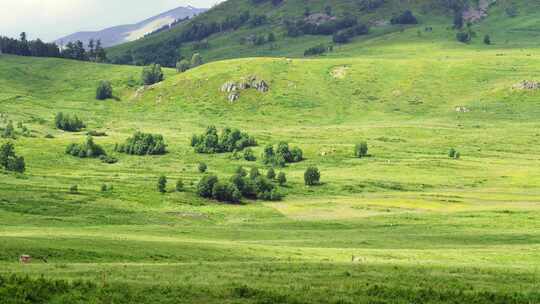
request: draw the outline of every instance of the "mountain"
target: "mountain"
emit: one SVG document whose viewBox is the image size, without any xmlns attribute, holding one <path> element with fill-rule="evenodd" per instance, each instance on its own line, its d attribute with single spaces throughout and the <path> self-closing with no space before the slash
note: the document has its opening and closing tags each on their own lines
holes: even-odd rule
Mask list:
<svg viewBox="0 0 540 304">
<path fill-rule="evenodd" d="M 177 60 L 183 57 L 188 59 L 195 53 L 200 53 L 206 62 L 240 57 L 273 56 L 303 57 L 306 50 L 322 44 L 324 48 L 333 45 L 334 51 L 350 45 L 361 46 L 375 38 L 388 37 L 401 32 L 403 28 L 414 28 L 421 32 L 425 32 L 425 28 L 442 27 L 443 31 L 428 34 L 446 35 L 448 42 L 456 43 L 456 35 L 458 31 L 453 29 L 455 16 L 461 12 L 465 24 L 471 20 L 474 29 L 480 29 L 485 33 L 501 37 L 499 42 L 512 43 L 532 43 L 531 36 L 537 31 L 535 22 L 530 21 L 539 17 L 540 2 L 536 1 L 521 0 L 517 1 L 503 0 L 411 0 L 407 1 L 395 0 L 337 0 L 333 1 L 319 0 L 306 1 L 302 0 L 229 0 L 218 5 L 187 22 L 173 28 L 169 31 L 155 34 L 133 42 L 108 49 L 108 55 L 113 63 L 144 65 L 155 62 L 167 66 L 174 66 Z M 352 37 L 332 37 L 338 32 L 346 35 L 355 29 L 345 20 L 352 17 L 357 23 L 369 27 L 369 33 Z M 398 24 L 407 23 L 405 19 L 394 18 L 402 15 L 410 10 L 419 24 Z M 481 42 L 483 37 L 475 36 L 471 43 Z M 461 31 L 467 31 L 466 24 Z"/>
<path fill-rule="evenodd" d="M 135 24 L 123 25 L 113 27 L 97 31 L 88 31 L 78 32 L 55 40 L 56 43 L 60 45 L 79 40 L 84 42 L 86 44 L 91 39 L 95 40 L 100 39 L 104 47 L 109 47 L 139 39 L 150 33 L 154 32 L 179 20 L 190 18 L 206 11 L 207 9 L 201 8 L 197 8 L 190 6 L 185 7 L 179 7 Z"/>
</svg>

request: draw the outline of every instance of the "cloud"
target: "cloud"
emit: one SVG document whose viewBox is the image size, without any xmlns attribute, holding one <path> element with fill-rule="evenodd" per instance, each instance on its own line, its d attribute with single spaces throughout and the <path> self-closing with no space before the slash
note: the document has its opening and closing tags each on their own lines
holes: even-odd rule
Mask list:
<svg viewBox="0 0 540 304">
<path fill-rule="evenodd" d="M 40 38 L 49 41 L 77 31 L 88 30 L 94 30 L 117 25 L 136 22 L 176 7 L 189 4 L 198 7 L 209 7 L 220 0 L 88 0 L 0 0 L 1 4 L 0 15 L 0 35 L 16 36 L 23 31 L 28 32 L 30 38 Z"/>
</svg>

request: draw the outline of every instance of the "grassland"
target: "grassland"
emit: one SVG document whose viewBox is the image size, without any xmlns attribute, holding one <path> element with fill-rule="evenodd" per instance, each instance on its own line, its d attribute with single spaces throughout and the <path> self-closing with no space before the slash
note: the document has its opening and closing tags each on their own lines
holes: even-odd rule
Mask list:
<svg viewBox="0 0 540 304">
<path fill-rule="evenodd" d="M 0 111 L 16 123 L 23 122 L 35 137 L 20 137 L 14 142 L 18 153 L 25 157 L 28 169 L 24 175 L 0 174 L 0 275 L 28 275 L 32 278 L 92 282 L 89 286 L 77 284 L 53 294 L 46 302 L 170 303 L 539 303 L 540 257 L 540 198 L 539 92 L 512 88 L 522 80 L 538 80 L 540 52 L 520 35 L 525 47 L 461 45 L 446 39 L 449 35 L 441 25 L 431 36 L 418 36 L 416 28 L 347 45 L 319 59 L 253 58 L 213 62 L 181 74 L 167 69 L 165 82 L 136 95 L 141 68 L 7 56 L 0 57 Z M 225 205 L 197 198 L 193 187 L 202 175 L 197 170 L 198 161 L 207 163 L 210 171 L 226 179 L 238 165 L 250 167 L 256 164 L 231 159 L 229 155 L 198 155 L 188 146 L 189 138 L 209 125 L 239 127 L 258 138 L 257 156 L 265 144 L 285 140 L 304 149 L 307 160 L 284 168 L 289 180 L 284 201 L 275 203 L 245 201 L 245 205 Z M 54 129 L 53 116 L 59 111 L 76 114 L 88 124 L 88 130 L 106 131 L 108 136 L 94 139 L 120 161 L 112 166 L 63 154 L 68 143 L 84 141 L 85 132 L 67 133 Z M 151 157 L 115 155 L 113 147 L 137 130 L 163 134 L 168 144 L 168 155 Z M 270 92 L 245 91 L 232 105 L 219 89 L 224 82 L 255 74 L 269 83 Z M 111 80 L 118 100 L 94 101 L 95 87 L 100 79 Z M 317 165 L 322 173 L 322 186 L 305 187 L 301 176 L 308 165 Z M 362 140 L 369 142 L 371 158 L 353 159 L 353 145 Z M 169 178 L 169 193 L 158 194 L 155 181 L 163 173 Z M 17 302 L 13 286 L 0 292 L 0 303 Z M 188 190 L 181 193 L 172 191 L 174 180 L 182 177 Z M 17 263 L 19 254 L 31 254 L 35 261 L 27 266 Z M 461 160 L 449 159 L 447 153 L 452 146 L 461 152 Z M 99 190 L 103 183 L 114 185 L 114 190 L 105 194 Z M 32 281 L 18 286 L 48 286 L 45 281 Z M 81 194 L 69 194 L 69 186 L 78 184 Z M 457 112 L 455 107 L 466 107 L 470 112 Z"/>
</svg>

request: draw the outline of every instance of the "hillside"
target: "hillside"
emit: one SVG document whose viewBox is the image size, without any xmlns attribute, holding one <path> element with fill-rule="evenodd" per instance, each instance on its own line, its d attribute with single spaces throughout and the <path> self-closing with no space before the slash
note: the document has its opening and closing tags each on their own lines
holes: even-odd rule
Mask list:
<svg viewBox="0 0 540 304">
<path fill-rule="evenodd" d="M 54 41 L 59 45 L 65 45 L 70 42 L 82 41 L 86 46 L 91 39 L 96 40 L 101 40 L 103 47 L 109 47 L 128 42 L 134 41 L 143 37 L 175 22 L 186 18 L 190 18 L 206 11 L 206 9 L 196 8 L 189 6 L 187 7 L 179 7 L 177 8 L 152 17 L 135 24 L 121 25 L 97 31 L 87 31 L 74 33 L 57 39 Z"/>
<path fill-rule="evenodd" d="M 46 299 L 106 303 L 113 296 L 117 303 L 201 302 L 216 303 L 533 303 L 540 301 L 537 289 L 540 241 L 539 172 L 534 169 L 540 158 L 538 142 L 539 91 L 520 88 L 522 81 L 538 82 L 539 54 L 529 30 L 494 33 L 495 45 L 488 46 L 476 41 L 468 45 L 448 39 L 456 33 L 444 30 L 442 21 L 431 33 L 419 33 L 417 28 L 394 31 L 342 46 L 323 57 L 311 59 L 268 57 L 236 59 L 209 63 L 181 74 L 165 69 L 165 82 L 142 90 L 138 83 L 140 67 L 90 64 L 73 61 L 0 56 L 0 99 L 3 129 L 7 121 L 22 122 L 32 135 L 14 140 L 16 151 L 26 159 L 26 174 L 0 173 L 0 276 L 13 273 L 46 278 L 23 286 L 64 286 L 53 280 L 84 280 L 89 285 L 74 284 L 69 288 L 34 288 L 37 294 L 49 289 Z M 282 202 L 244 201 L 243 205 L 225 205 L 195 195 L 197 182 L 204 176 L 197 169 L 199 161 L 207 164 L 210 172 L 226 180 L 239 166 L 269 169 L 261 163 L 233 159 L 230 154 L 196 154 L 188 144 L 192 134 L 201 132 L 209 125 L 237 127 L 256 137 L 255 155 L 260 156 L 266 144 L 286 141 L 303 149 L 306 160 L 283 168 L 288 180 Z M 169 153 L 162 156 L 133 156 L 112 152 L 116 143 L 122 142 L 137 130 L 164 135 Z M 119 160 L 115 165 L 65 155 L 67 144 L 83 141 L 89 129 L 108 133 L 93 139 Z M 490 17 L 474 28 L 480 35 L 497 27 L 531 29 L 537 26 L 536 19 L 524 19 L 528 12 L 504 22 L 495 18 L 503 8 L 497 6 Z M 253 75 L 268 83 L 269 91 L 243 90 L 233 104 L 220 89 L 228 81 L 239 81 Z M 61 132 L 54 127 L 54 116 L 59 111 L 78 115 L 88 126 L 83 132 Z M 95 101 L 95 88 L 100 79 L 111 80 L 117 100 Z M 312 164 L 321 170 L 322 184 L 315 187 L 304 187 L 303 173 Z M 352 156 L 355 143 L 368 141 L 370 157 L 359 159 Z M 155 188 L 160 174 L 169 177 L 168 192 L 162 195 Z M 30 266 L 14 263 L 21 253 L 37 257 Z M 17 291 L 9 279 L 0 279 L 0 290 Z M 460 160 L 447 157 L 450 147 L 461 152 Z M 173 191 L 177 179 L 184 180 L 185 192 Z M 204 56 L 218 58 L 224 55 L 211 47 Z M 114 191 L 100 192 L 102 184 L 114 185 Z M 69 193 L 71 185 L 78 185 L 79 194 Z M 306 46 L 320 38 L 304 37 Z M 304 46 L 290 45 L 299 53 Z"/>
<path fill-rule="evenodd" d="M 179 58 L 190 58 L 195 53 L 201 53 L 206 62 L 242 57 L 284 56 L 289 57 L 302 57 L 306 49 L 322 44 L 323 46 L 334 45 L 332 56 L 350 56 L 340 52 L 340 48 L 366 49 L 370 47 L 372 40 L 390 40 L 407 28 L 428 40 L 444 38 L 450 46 L 457 45 L 456 36 L 457 30 L 452 29 L 453 24 L 455 3 L 465 2 L 459 8 L 466 21 L 470 18 L 475 36 L 472 40 L 472 44 L 481 44 L 485 34 L 489 34 L 499 46 L 513 47 L 524 44 L 537 46 L 537 40 L 533 39 L 538 31 L 538 17 L 539 5 L 536 1 L 517 0 L 481 1 L 481 6 L 475 1 L 450 1 L 424 0 L 402 1 L 393 0 L 379 1 L 355 1 L 349 0 L 329 1 L 272 1 L 231 0 L 224 2 L 185 24 L 176 27 L 169 32 L 156 34 L 136 42 L 123 44 L 109 50 L 109 57 L 114 63 L 143 65 L 155 62 L 168 66 L 174 66 Z M 336 19 L 352 18 L 370 27 L 369 34 L 353 37 L 348 44 L 333 43 L 332 34 L 302 34 L 291 36 L 287 24 L 302 22 L 324 24 L 325 18 Z M 392 18 L 401 14 L 410 9 L 418 21 L 417 25 L 390 24 Z M 476 12 L 479 7 L 486 8 L 485 14 Z M 272 32 L 276 41 L 268 41 L 268 36 Z M 471 18 L 478 15 L 484 17 L 479 19 Z"/>
</svg>

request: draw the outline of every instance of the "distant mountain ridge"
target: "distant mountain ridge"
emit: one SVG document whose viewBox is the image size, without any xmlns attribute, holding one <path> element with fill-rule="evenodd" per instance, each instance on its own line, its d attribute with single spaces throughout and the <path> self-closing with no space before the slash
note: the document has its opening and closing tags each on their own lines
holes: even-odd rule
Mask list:
<svg viewBox="0 0 540 304">
<path fill-rule="evenodd" d="M 62 45 L 79 40 L 83 42 L 86 46 L 90 39 L 100 39 L 104 47 L 109 47 L 121 44 L 127 42 L 134 41 L 143 37 L 147 34 L 155 31 L 178 20 L 193 17 L 208 10 L 205 8 L 197 8 L 190 6 L 186 7 L 179 7 L 150 18 L 135 24 L 123 25 L 116 26 L 97 31 L 82 31 L 54 40 L 57 44 Z"/>
</svg>

